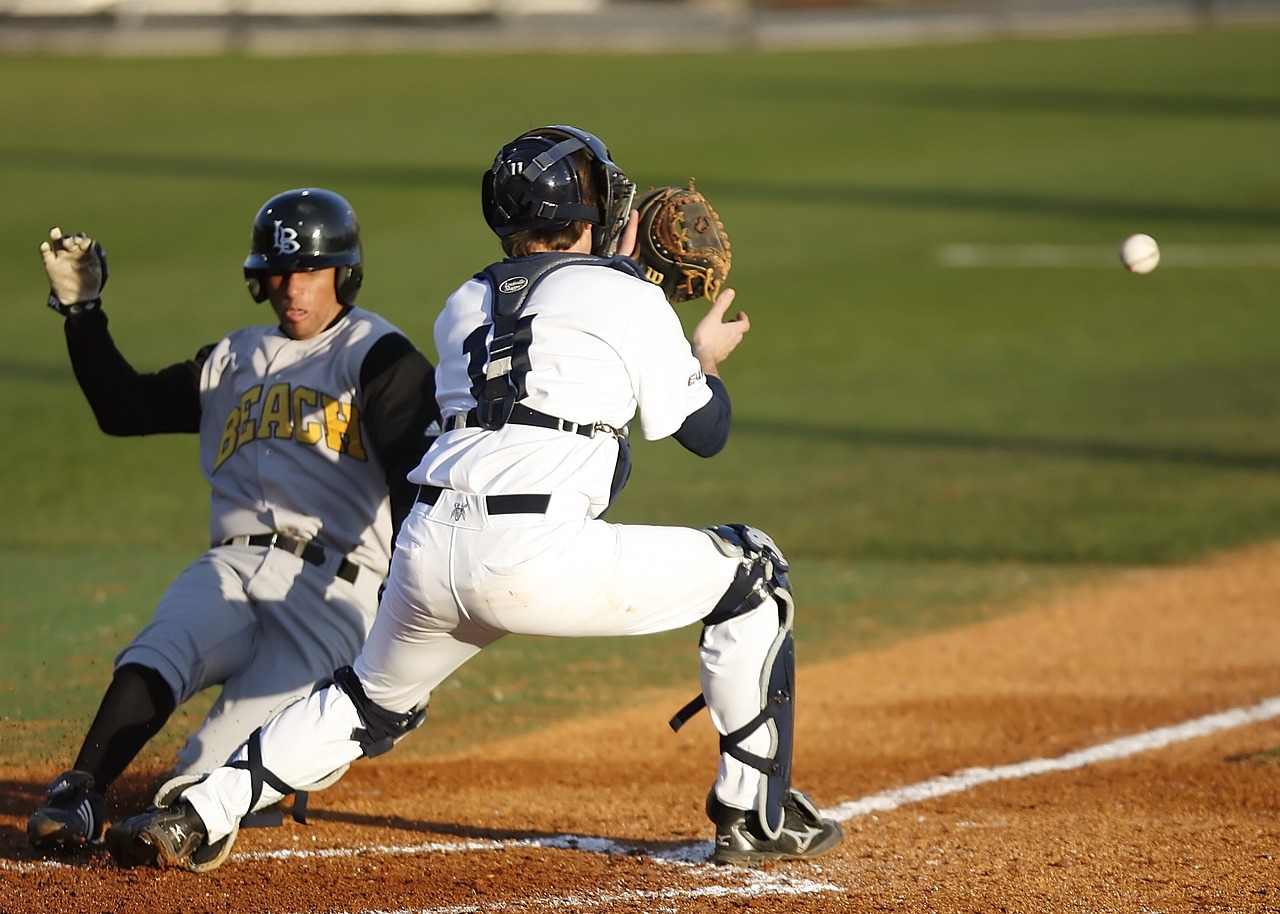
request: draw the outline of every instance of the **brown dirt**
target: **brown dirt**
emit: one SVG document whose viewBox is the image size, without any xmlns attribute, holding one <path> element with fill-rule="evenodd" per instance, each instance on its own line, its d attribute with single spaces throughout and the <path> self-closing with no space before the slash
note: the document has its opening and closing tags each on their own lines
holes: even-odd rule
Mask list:
<svg viewBox="0 0 1280 914">
<path fill-rule="evenodd" d="M 700 810 L 716 754 L 705 715 L 672 736 L 664 721 L 688 696 L 685 687 L 654 707 L 565 726 L 447 758 L 383 758 L 359 764 L 338 786 L 312 797 L 311 824 L 243 831 L 232 859 L 214 874 L 117 869 L 103 853 L 44 861 L 25 844 L 25 821 L 52 772 L 0 767 L 0 912 L 292 912 L 670 912 L 1139 912 L 1280 911 L 1280 773 L 1280 718 L 1237 726 L 1075 769 L 1011 778 L 881 812 L 846 817 L 844 845 L 820 861 L 749 871 L 659 860 L 660 853 L 705 860 L 709 830 Z M 796 781 L 830 811 L 870 795 L 961 771 L 1045 759 L 1280 696 L 1280 543 L 1224 556 L 1197 567 L 1134 573 L 1061 594 L 1022 613 L 819 666 L 800 665 Z M 140 775 L 121 789 L 121 807 L 138 803 L 144 790 Z M 410 739 L 429 739 L 429 725 Z"/>
</svg>

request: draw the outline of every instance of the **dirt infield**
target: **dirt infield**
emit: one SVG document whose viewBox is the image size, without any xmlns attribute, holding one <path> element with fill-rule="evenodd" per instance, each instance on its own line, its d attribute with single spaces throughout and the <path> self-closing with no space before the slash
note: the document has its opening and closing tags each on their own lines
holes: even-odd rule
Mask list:
<svg viewBox="0 0 1280 914">
<path fill-rule="evenodd" d="M 709 829 L 700 809 L 715 759 L 706 715 L 673 736 L 664 721 L 688 696 L 684 686 L 659 705 L 612 718 L 582 722 L 453 757 L 425 761 L 391 756 L 359 764 L 338 786 L 312 797 L 311 824 L 243 831 L 231 861 L 212 875 L 117 869 L 103 853 L 45 861 L 26 846 L 25 821 L 52 772 L 0 768 L 0 910 L 6 914 L 62 912 L 210 912 L 460 914 L 464 912 L 997 912 L 1280 912 L 1280 730 L 1280 629 L 1280 543 L 1251 549 L 1191 568 L 1131 573 L 1094 587 L 1073 590 L 1015 615 L 817 667 L 800 661 L 796 782 L 845 825 L 843 847 L 819 861 L 747 871 L 709 866 Z M 138 803 L 144 790 L 141 777 L 122 786 L 121 805 Z"/>
</svg>

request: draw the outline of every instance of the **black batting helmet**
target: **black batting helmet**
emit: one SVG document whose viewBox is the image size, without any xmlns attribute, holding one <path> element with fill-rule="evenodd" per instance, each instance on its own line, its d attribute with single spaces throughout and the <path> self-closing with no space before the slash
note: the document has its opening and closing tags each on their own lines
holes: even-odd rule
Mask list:
<svg viewBox="0 0 1280 914">
<path fill-rule="evenodd" d="M 577 221 L 592 224 L 592 252 L 599 256 L 613 256 L 629 215 L 636 187 L 613 161 L 608 150 L 597 137 L 579 128 L 568 126 L 545 126 L 526 132 L 504 146 L 482 178 L 482 204 L 486 222 L 500 238 L 528 229 L 558 231 Z M 599 193 L 599 201 L 586 201 L 574 154 L 584 151 Z"/>
<path fill-rule="evenodd" d="M 336 267 L 335 286 L 338 300 L 345 305 L 352 305 L 363 280 L 363 266 L 359 227 L 355 212 L 347 201 L 336 193 L 321 188 L 304 188 L 286 191 L 271 198 L 261 207 L 254 221 L 250 252 L 244 263 L 244 275 L 250 292 L 255 301 L 261 302 L 267 298 L 265 275 L 313 271 Z"/>
</svg>

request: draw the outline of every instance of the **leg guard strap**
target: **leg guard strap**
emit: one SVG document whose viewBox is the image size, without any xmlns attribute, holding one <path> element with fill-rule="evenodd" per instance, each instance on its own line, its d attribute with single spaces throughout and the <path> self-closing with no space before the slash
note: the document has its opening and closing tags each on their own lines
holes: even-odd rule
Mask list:
<svg viewBox="0 0 1280 914">
<path fill-rule="evenodd" d="M 264 783 L 283 795 L 293 794 L 296 789 L 285 783 L 277 776 L 263 765 L 261 746 L 261 728 L 253 730 L 246 743 L 246 759 L 229 762 L 228 767 L 247 770 L 251 778 L 251 796 L 249 812 L 255 811 L 260 800 Z"/>
</svg>

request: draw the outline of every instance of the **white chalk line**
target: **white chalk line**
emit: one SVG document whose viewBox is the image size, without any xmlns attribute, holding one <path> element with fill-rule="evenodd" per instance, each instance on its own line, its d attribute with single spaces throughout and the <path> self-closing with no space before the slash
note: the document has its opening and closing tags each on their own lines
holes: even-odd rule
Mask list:
<svg viewBox="0 0 1280 914">
<path fill-rule="evenodd" d="M 862 799 L 841 804 L 823 813 L 841 821 L 876 812 L 889 811 L 905 805 L 965 791 L 983 784 L 1081 768 L 1091 764 L 1119 759 L 1213 733 L 1280 717 L 1280 697 L 1273 697 L 1252 706 L 1212 714 L 1185 722 L 1125 737 L 1050 759 L 1037 759 L 991 768 L 972 768 L 903 787 L 891 789 Z"/>
<path fill-rule="evenodd" d="M 765 896 L 806 895 L 844 892 L 843 888 L 837 885 L 771 874 L 757 870 L 741 870 L 745 878 L 742 885 L 713 885 L 685 888 L 669 888 L 658 890 L 634 890 L 612 893 L 531 896 L 510 901 L 487 900 L 483 905 L 453 905 L 441 907 L 369 911 L 363 910 L 330 912 L 333 914 L 472 914 L 476 912 L 511 912 L 558 909 L 576 912 L 623 903 L 628 905 L 643 904 L 642 910 L 654 911 L 653 902 L 714 898 L 752 898 Z"/>
<path fill-rule="evenodd" d="M 1128 736 L 1049 759 L 1040 758 L 996 767 L 968 769 L 880 793 L 823 810 L 824 815 L 842 821 L 966 791 L 984 784 L 1082 768 L 1092 764 L 1117 760 L 1192 739 L 1280 717 L 1280 695 L 1249 706 L 1211 714 L 1185 722 Z M 508 902 L 486 901 L 483 907 L 470 905 L 380 911 L 376 914 L 474 914 L 481 911 L 512 912 L 553 908 L 584 910 L 616 903 L 635 902 L 649 903 L 713 897 L 757 897 L 767 895 L 800 895 L 844 892 L 841 886 L 811 879 L 795 878 L 765 870 L 714 869 L 716 876 L 733 876 L 741 880 L 737 885 L 715 885 L 580 896 L 533 896 Z M 711 842 L 696 842 L 657 852 L 599 837 L 559 835 L 542 838 L 361 846 L 326 849 L 291 849 L 233 854 L 232 861 L 345 858 L 366 855 L 375 856 L 500 851 L 516 847 L 556 848 L 649 859 L 663 864 L 700 869 L 711 860 Z M 24 872 L 73 867 L 73 865 L 49 860 L 29 862 L 0 860 L 0 870 Z M 334 914 L 375 914 L 365 911 Z"/>
<path fill-rule="evenodd" d="M 994 267 L 1025 268 L 1100 267 L 1121 269 L 1118 242 L 1114 245 L 1056 244 L 992 244 L 958 243 L 940 245 L 936 252 L 937 262 L 946 268 L 989 268 Z M 1280 267 L 1280 244 L 1162 244 L 1159 270 L 1186 268 Z"/>
</svg>

